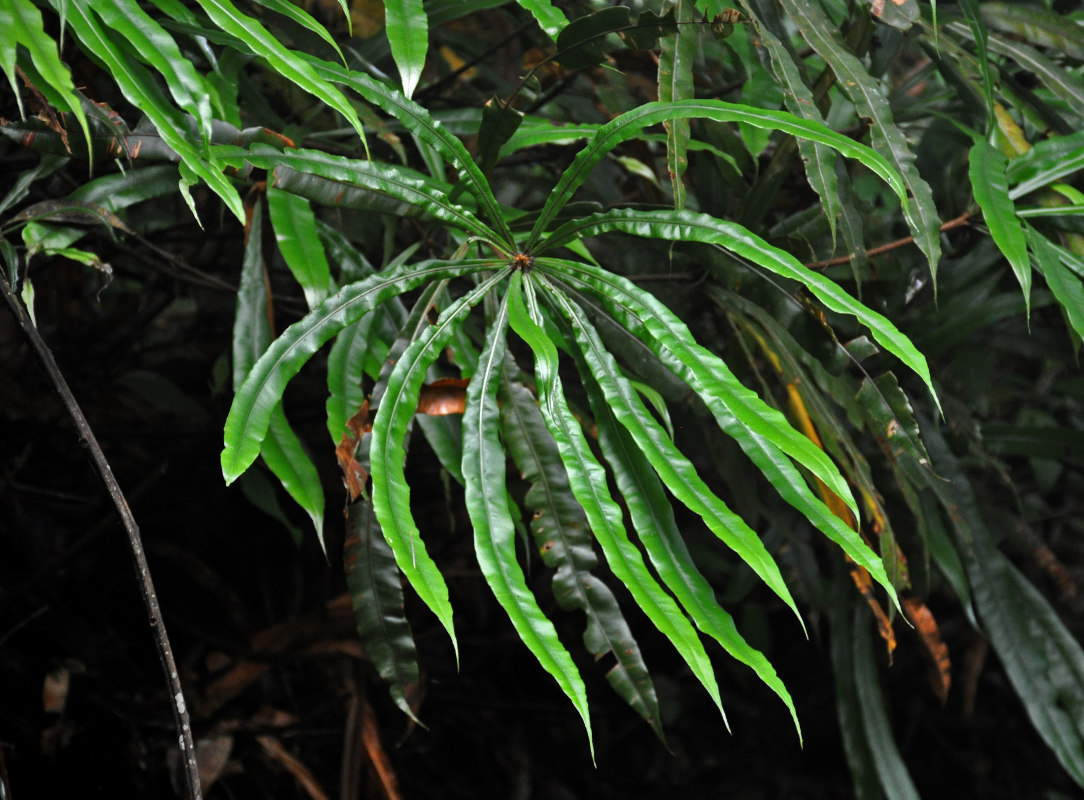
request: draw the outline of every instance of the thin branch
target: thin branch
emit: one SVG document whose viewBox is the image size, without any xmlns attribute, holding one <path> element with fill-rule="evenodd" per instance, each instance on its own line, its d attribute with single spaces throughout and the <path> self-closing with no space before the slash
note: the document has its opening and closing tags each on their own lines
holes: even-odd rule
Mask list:
<svg viewBox="0 0 1084 800">
<path fill-rule="evenodd" d="M 83 444 L 87 449 L 124 525 L 127 534 L 144 604 L 154 636 L 159 658 L 169 689 L 171 707 L 178 732 L 187 790 L 190 800 L 202 800 L 194 742 L 181 684 L 142 544 L 138 525 L 106 458 L 53 356 L 9 282 L 4 270 L 0 270 L 0 290 L 16 318 L 25 337 L 32 346 L 66 408 Z"/>
<path fill-rule="evenodd" d="M 873 248 L 866 251 L 867 258 L 872 258 L 915 242 L 913 236 L 908 236 Z M 825 260 L 805 264 L 806 268 L 819 269 L 849 263 L 851 256 L 847 255 Z M 943 232 L 969 224 L 972 216 L 972 212 L 965 212 L 959 216 L 942 224 L 939 230 Z"/>
</svg>

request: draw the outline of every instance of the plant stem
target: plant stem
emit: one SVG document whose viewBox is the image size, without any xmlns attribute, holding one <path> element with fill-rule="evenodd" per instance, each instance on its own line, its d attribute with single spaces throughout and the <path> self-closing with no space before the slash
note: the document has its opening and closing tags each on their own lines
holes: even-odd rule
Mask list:
<svg viewBox="0 0 1084 800">
<path fill-rule="evenodd" d="M 116 508 L 126 530 L 144 604 L 154 636 L 160 662 L 169 688 L 170 702 L 179 736 L 179 742 L 188 797 L 192 800 L 202 800 L 194 742 L 181 684 L 142 544 L 138 525 L 106 458 L 53 356 L 51 351 L 30 318 L 26 309 L 10 284 L 4 271 L 0 269 L 0 290 L 16 318 L 25 337 L 32 346 L 66 408 L 82 442 L 89 452 L 99 475 Z"/>
</svg>

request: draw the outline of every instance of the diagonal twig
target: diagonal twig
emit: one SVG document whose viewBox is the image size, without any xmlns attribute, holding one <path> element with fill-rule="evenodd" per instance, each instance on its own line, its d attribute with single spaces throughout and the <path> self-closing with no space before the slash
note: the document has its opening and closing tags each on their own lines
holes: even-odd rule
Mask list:
<svg viewBox="0 0 1084 800">
<path fill-rule="evenodd" d="M 106 458 L 52 354 L 8 280 L 4 270 L 0 269 L 0 290 L 16 318 L 25 337 L 32 346 L 66 408 L 82 442 L 89 452 L 101 479 L 114 504 L 126 530 L 144 604 L 154 636 L 159 658 L 169 689 L 170 701 L 178 733 L 187 791 L 189 800 L 202 800 L 193 736 L 177 668 L 161 614 L 142 543 L 138 525 Z"/>
</svg>

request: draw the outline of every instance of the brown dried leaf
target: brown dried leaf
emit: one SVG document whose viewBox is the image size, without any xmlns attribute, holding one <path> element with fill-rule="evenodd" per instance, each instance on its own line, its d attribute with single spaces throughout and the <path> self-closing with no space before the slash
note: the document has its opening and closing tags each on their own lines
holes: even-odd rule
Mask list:
<svg viewBox="0 0 1084 800">
<path fill-rule="evenodd" d="M 466 389 L 469 384 L 469 379 L 462 379 L 444 378 L 422 386 L 420 393 L 417 413 L 437 416 L 442 415 L 463 414 L 465 410 Z"/>
<path fill-rule="evenodd" d="M 929 663 L 929 677 L 931 688 L 944 706 L 951 683 L 951 663 L 948 650 L 941 636 L 939 628 L 932 613 L 922 600 L 915 598 L 906 598 L 902 603 L 904 611 L 924 645 L 923 651 Z"/>
</svg>

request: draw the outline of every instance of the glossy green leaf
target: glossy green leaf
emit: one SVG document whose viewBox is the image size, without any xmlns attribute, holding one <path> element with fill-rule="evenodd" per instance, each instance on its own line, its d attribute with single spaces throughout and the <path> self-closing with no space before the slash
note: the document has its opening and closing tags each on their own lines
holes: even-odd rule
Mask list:
<svg viewBox="0 0 1084 800">
<path fill-rule="evenodd" d="M 385 537 L 401 570 L 422 599 L 437 617 L 451 638 L 458 657 L 458 646 L 453 629 L 452 612 L 443 576 L 427 552 L 410 510 L 410 490 L 404 475 L 405 451 L 403 445 L 406 430 L 415 412 L 418 395 L 429 367 L 436 359 L 456 327 L 477 303 L 500 281 L 507 277 L 507 271 L 498 271 L 446 309 L 435 324 L 427 328 L 421 336 L 410 344 L 394 364 L 374 418 L 370 446 L 373 509 Z"/>
<path fill-rule="evenodd" d="M 316 219 L 308 200 L 303 197 L 268 186 L 267 193 L 269 215 L 280 252 L 288 267 L 303 290 L 308 308 L 313 308 L 327 297 L 332 284 L 329 266 L 323 246 L 317 233 Z"/>
<path fill-rule="evenodd" d="M 451 202 L 443 184 L 406 168 L 334 155 L 314 150 L 289 150 L 281 153 L 262 145 L 256 145 L 252 151 L 234 147 L 216 147 L 213 152 L 224 164 L 239 166 L 246 163 L 274 172 L 274 188 L 282 188 L 324 205 L 355 207 L 399 215 L 425 214 L 486 241 L 497 241 L 497 235 L 464 208 Z"/>
<path fill-rule="evenodd" d="M 548 0 L 517 0 L 518 4 L 531 13 L 547 36 L 556 41 L 560 33 L 569 23 L 565 14 Z"/>
<path fill-rule="evenodd" d="M 338 65 L 310 57 L 309 62 L 325 79 L 337 81 L 355 91 L 365 99 L 402 123 L 407 129 L 433 148 L 459 173 L 467 191 L 475 197 L 484 216 L 499 234 L 506 246 L 511 247 L 513 239 L 508 229 L 501 209 L 486 178 L 464 145 L 444 126 L 437 122 L 425 108 L 406 97 L 401 93 L 363 73 L 345 69 Z"/>
<path fill-rule="evenodd" d="M 345 65 L 345 59 L 339 45 L 325 27 L 317 21 L 307 12 L 302 8 L 288 0 L 256 0 L 260 5 L 286 17 L 317 36 L 333 48 Z M 350 16 L 344 5 L 347 20 L 349 24 Z M 345 0 L 340 0 L 341 3 L 345 4 Z"/>
<path fill-rule="evenodd" d="M 592 530 L 614 575 L 627 587 L 637 604 L 663 634 L 667 636 L 708 692 L 722 714 L 722 707 L 712 667 L 701 642 L 687 619 L 673 600 L 658 584 L 648 571 L 639 550 L 629 541 L 623 523 L 621 510 L 609 493 L 604 470 L 592 453 L 579 424 L 568 409 L 559 375 L 557 349 L 536 319 L 537 309 L 528 310 L 524 303 L 522 272 L 514 271 L 509 291 L 509 321 L 512 328 L 531 348 L 535 356 L 542 414 L 557 446 L 567 471 L 572 492 L 583 508 Z"/>
<path fill-rule="evenodd" d="M 44 30 L 44 24 L 40 10 L 29 0 L 5 0 L 0 6 L 0 29 L 6 33 L 0 39 L 0 66 L 3 70 L 19 103 L 20 113 L 25 117 L 15 71 L 18 45 L 26 48 L 35 67 L 48 84 L 67 105 L 66 110 L 73 114 L 79 123 L 87 142 L 90 142 L 90 128 L 67 67 L 60 59 L 55 41 Z"/>
<path fill-rule="evenodd" d="M 392 54 L 399 72 L 404 95 L 409 98 L 413 95 L 424 68 L 428 46 L 428 21 L 425 8 L 422 0 L 384 0 L 385 12 L 385 28 Z"/>
<path fill-rule="evenodd" d="M 1057 136 L 1037 142 L 1032 148 L 1022 155 L 1009 161 L 1007 169 L 1007 177 L 1012 188 L 1008 195 L 1014 200 L 1084 169 L 1084 131 L 1065 136 Z"/>
<path fill-rule="evenodd" d="M 213 117 L 207 84 L 191 62 L 183 56 L 174 38 L 136 3 L 131 0 L 106 0 L 94 4 L 93 9 L 105 25 L 121 36 L 146 64 L 154 68 L 162 77 L 176 103 L 197 119 L 203 146 L 208 147 L 211 141 Z"/>
<path fill-rule="evenodd" d="M 624 379 L 582 310 L 555 292 L 550 294 L 552 301 L 566 315 L 581 352 L 576 354 L 599 430 L 600 444 L 629 510 L 633 523 L 658 575 L 701 631 L 718 641 L 730 655 L 748 666 L 781 698 L 790 711 L 800 739 L 801 729 L 791 697 L 768 660 L 741 637 L 730 615 L 719 606 L 711 586 L 697 568 L 685 544 L 663 485 L 680 501 L 703 516 L 710 528 L 759 574 L 768 573 L 783 592 L 787 591 L 772 557 L 757 536 L 700 480 L 695 468 L 673 444 L 672 439 L 639 400 L 632 385 Z"/>
<path fill-rule="evenodd" d="M 552 437 L 546 427 L 534 395 L 521 383 L 512 379 L 507 360 L 499 394 L 502 440 L 529 486 L 524 503 L 534 514 L 531 523 L 532 535 L 546 565 L 556 570 L 553 579 L 554 597 L 565 610 L 582 610 L 588 620 L 582 641 L 597 661 L 611 655 L 616 663 L 606 674 L 607 680 L 622 699 L 647 722 L 661 739 L 663 734 L 656 692 L 639 648 L 611 590 L 592 571 L 598 564 L 584 511 L 572 494 L 565 468 Z"/>
<path fill-rule="evenodd" d="M 974 195 L 992 238 L 1008 261 L 1021 287 L 1030 316 L 1031 269 L 1023 227 L 1016 215 L 1014 204 L 1009 195 L 1006 174 L 1008 159 L 984 140 L 977 140 L 969 153 L 969 175 Z"/>
<path fill-rule="evenodd" d="M 742 257 L 757 265 L 783 277 L 801 282 L 828 310 L 853 316 L 870 329 L 876 341 L 919 375 L 936 399 L 926 359 L 902 333 L 885 317 L 856 300 L 828 278 L 804 266 L 790 254 L 772 246 L 739 225 L 692 212 L 617 210 L 591 216 L 563 225 L 542 243 L 543 248 L 559 246 L 565 241 L 593 236 L 612 231 L 633 235 L 674 241 L 699 242 L 717 245 Z"/>
<path fill-rule="evenodd" d="M 593 328 L 583 314 L 557 292 L 549 291 L 546 296 L 568 319 L 587 368 L 584 374 L 596 382 L 614 416 L 628 432 L 636 446 L 648 460 L 674 497 L 700 516 L 715 535 L 732 550 L 797 614 L 796 605 L 773 558 L 755 532 L 711 491 L 699 475 L 697 469 L 680 451 L 662 427 L 646 409 L 627 380 L 621 376 L 613 359 L 605 349 Z M 676 573 L 659 569 L 663 581 Z M 652 528 L 641 528 L 646 534 Z M 630 504 L 635 500 L 625 497 Z"/>
<path fill-rule="evenodd" d="M 357 410 L 366 397 L 362 382 L 365 374 L 374 379 L 378 376 L 389 349 L 406 317 L 406 313 L 398 300 L 394 299 L 384 303 L 341 331 L 328 352 L 327 381 L 329 395 L 326 404 L 328 430 L 333 442 L 337 444 L 346 429 L 346 422 Z M 375 271 L 342 233 L 329 226 L 320 225 L 320 234 L 329 257 L 339 265 L 340 282 L 346 283 L 369 277 Z"/>
<path fill-rule="evenodd" d="M 858 116 L 870 119 L 870 129 L 874 149 L 888 160 L 906 185 L 908 201 L 904 201 L 904 212 L 916 243 L 924 254 L 935 277 L 940 257 L 940 222 L 930 187 L 919 174 L 914 164 L 915 157 L 903 133 L 894 121 L 890 104 L 882 83 L 870 74 L 865 64 L 848 50 L 837 27 L 814 0 L 780 0 L 785 13 L 797 26 L 803 37 L 835 73 L 842 88 L 855 105 Z"/>
<path fill-rule="evenodd" d="M 346 536 L 344 546 L 343 567 L 359 636 L 367 656 L 390 687 L 390 692 L 397 706 L 412 719 L 417 720 L 408 698 L 416 692 L 421 682 L 415 644 L 410 626 L 404 611 L 404 600 L 399 571 L 391 550 L 384 540 L 369 500 L 363 498 L 346 506 Z"/>
<path fill-rule="evenodd" d="M 540 240 L 559 210 L 568 202 L 603 157 L 621 142 L 634 137 L 645 127 L 665 121 L 689 118 L 703 118 L 723 122 L 742 122 L 755 127 L 777 130 L 824 144 L 862 162 L 885 180 L 907 205 L 905 186 L 900 177 L 884 158 L 869 148 L 835 132 L 818 122 L 802 119 L 786 112 L 761 109 L 718 101 L 697 99 L 667 103 L 647 103 L 621 115 L 603 126 L 562 175 L 558 184 L 547 200 L 532 231 L 527 249 L 531 250 Z"/>
<path fill-rule="evenodd" d="M 1084 285 L 1069 269 L 1064 266 L 1052 244 L 1034 228 L 1027 225 L 1027 238 L 1039 268 L 1048 286 L 1060 305 L 1070 326 L 1079 337 L 1084 337 Z"/>
<path fill-rule="evenodd" d="M 500 266 L 490 259 L 460 261 L 431 261 L 401 266 L 386 273 L 379 273 L 361 282 L 342 288 L 279 336 L 255 364 L 235 397 L 225 424 L 225 445 L 221 459 L 224 477 L 229 484 L 243 473 L 257 456 L 273 409 L 279 402 L 289 381 L 326 341 L 384 301 L 441 278 L 469 275 Z"/>
<path fill-rule="evenodd" d="M 188 140 L 188 127 L 185 119 L 160 90 L 154 78 L 144 67 L 133 60 L 119 47 L 112 37 L 81 4 L 70 5 L 68 20 L 72 30 L 87 49 L 91 50 L 114 76 L 122 93 L 147 116 L 161 136 L 163 141 L 180 156 L 181 163 L 202 180 L 220 197 L 239 220 L 244 220 L 244 213 L 239 195 L 228 179 L 223 175 L 220 168 L 205 161 L 200 151 Z"/>
<path fill-rule="evenodd" d="M 251 50 L 265 60 L 272 69 L 341 114 L 354 129 L 364 144 L 366 138 L 356 111 L 337 88 L 318 75 L 302 55 L 288 49 L 256 19 L 241 12 L 228 0 L 199 0 L 200 5 L 214 24 L 223 31 L 245 42 Z"/>
<path fill-rule="evenodd" d="M 505 454 L 499 435 L 500 414 L 497 403 L 497 392 L 506 351 L 507 301 L 501 305 L 489 330 L 477 370 L 468 386 L 463 425 L 463 473 L 465 481 L 465 501 L 474 531 L 475 550 L 482 573 L 498 601 L 505 610 L 520 638 L 570 699 L 583 720 L 592 752 L 593 745 L 585 686 L 572 659 L 562 644 L 553 625 L 542 612 L 516 558 L 515 535 L 506 495 Z"/>
<path fill-rule="evenodd" d="M 233 386 L 236 391 L 273 338 L 269 316 L 269 301 L 262 248 L 263 217 L 260 205 L 253 208 L 238 290 L 233 333 Z M 268 424 L 268 430 L 260 448 L 260 454 L 271 471 L 294 500 L 306 511 L 313 523 L 320 543 L 324 547 L 323 522 L 325 500 L 318 473 L 299 439 L 290 427 L 280 402 L 272 411 Z"/>
<path fill-rule="evenodd" d="M 577 18 L 564 27 L 556 39 L 557 50 L 555 57 L 562 66 L 570 70 L 584 69 L 602 63 L 606 53 L 621 48 L 623 44 L 615 32 L 629 28 L 631 24 L 629 8 L 622 6 L 612 6 Z"/>
</svg>

